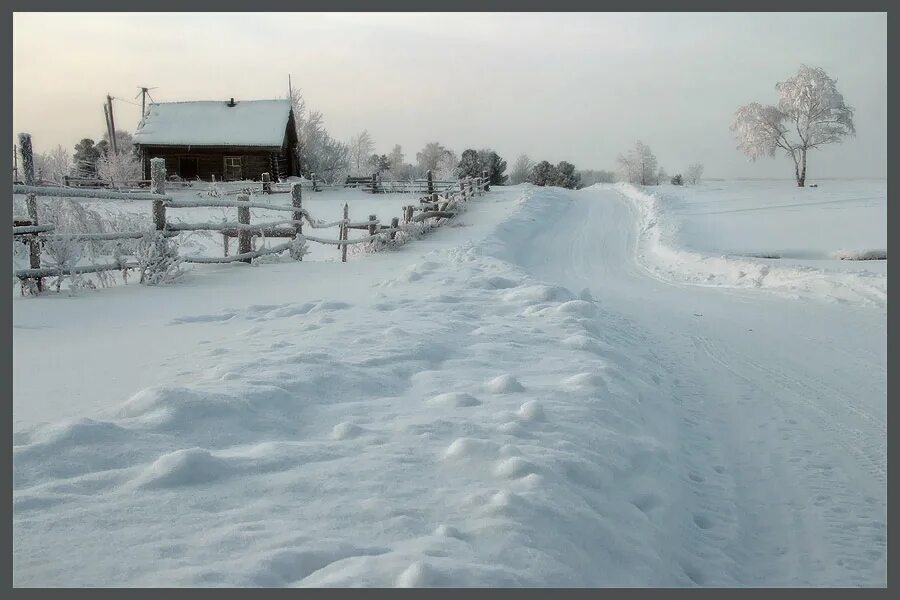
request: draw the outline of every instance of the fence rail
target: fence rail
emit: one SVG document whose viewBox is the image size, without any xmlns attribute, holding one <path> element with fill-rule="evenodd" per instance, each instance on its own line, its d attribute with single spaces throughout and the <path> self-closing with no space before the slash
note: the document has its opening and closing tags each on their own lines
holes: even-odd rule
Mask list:
<svg viewBox="0 0 900 600">
<path fill-rule="evenodd" d="M 13 194 L 25 194 L 28 216 L 14 217 L 13 236 L 29 246 L 29 268 L 16 270 L 13 274 L 23 282 L 34 281 L 38 291 L 44 290 L 44 277 L 90 273 L 137 268 L 137 263 L 119 260 L 115 263 L 66 267 L 41 265 L 41 248 L 46 242 L 63 239 L 83 242 L 134 239 L 140 239 L 149 234 L 169 237 L 192 231 L 217 231 L 223 234 L 224 257 L 180 256 L 182 262 L 206 264 L 248 262 L 262 256 L 290 252 L 299 244 L 311 242 L 338 247 L 342 263 L 347 261 L 347 247 L 380 239 L 394 240 L 397 233 L 410 230 L 414 224 L 430 223 L 432 228 L 457 215 L 468 200 L 489 190 L 487 173 L 477 178 L 470 177 L 451 182 L 433 180 L 431 172 L 420 182 L 427 196 L 420 198 L 419 205 L 404 205 L 402 217 L 393 217 L 386 226 L 375 214 L 362 221 L 352 221 L 349 216 L 349 204 L 344 204 L 343 219 L 329 222 L 318 220 L 302 207 L 303 182 L 290 183 L 291 207 L 251 200 L 252 190 L 241 189 L 236 200 L 216 198 L 196 200 L 177 200 L 164 192 L 167 184 L 164 159 L 151 159 L 150 193 L 35 185 L 31 136 L 24 132 L 19 137 L 25 184 L 13 184 Z M 52 198 L 73 198 L 150 201 L 155 230 L 90 233 L 73 233 L 57 232 L 53 224 L 38 224 L 37 196 Z M 224 207 L 237 209 L 237 222 L 186 223 L 169 221 L 166 211 L 199 207 Z M 251 224 L 250 208 L 293 213 L 290 218 Z M 304 224 L 314 229 L 339 228 L 338 239 L 333 239 L 302 234 Z M 254 249 L 256 238 L 291 238 L 288 242 L 266 248 Z M 258 193 L 272 193 L 276 185 L 264 174 L 264 188 Z M 229 238 L 238 238 L 238 253 L 229 256 Z M 369 234 L 349 240 L 349 229 L 364 230 Z M 368 180 L 376 191 L 378 180 L 374 176 Z M 302 253 L 298 253 L 295 260 L 302 260 Z M 312 181 L 313 189 L 318 191 L 317 183 Z"/>
</svg>

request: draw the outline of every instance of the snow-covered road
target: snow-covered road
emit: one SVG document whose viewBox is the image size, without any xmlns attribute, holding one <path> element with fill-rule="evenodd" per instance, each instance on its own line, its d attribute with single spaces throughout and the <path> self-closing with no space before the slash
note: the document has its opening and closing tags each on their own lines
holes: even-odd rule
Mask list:
<svg viewBox="0 0 900 600">
<path fill-rule="evenodd" d="M 886 517 L 886 312 L 832 303 L 784 299 L 761 292 L 690 286 L 656 279 L 636 261 L 639 219 L 634 205 L 611 190 L 592 189 L 577 193 L 557 192 L 566 209 L 551 208 L 544 218 L 553 225 L 542 229 L 514 260 L 534 275 L 574 289 L 589 285 L 606 308 L 640 325 L 671 376 L 682 429 L 681 457 L 701 474 L 692 486 L 697 503 L 725 507 L 735 529 L 718 547 L 736 562 L 735 581 L 745 584 L 852 585 L 885 581 Z"/>
<path fill-rule="evenodd" d="M 205 269 L 181 287 L 103 290 L 82 298 L 15 301 L 14 585 L 455 585 L 572 586 L 623 585 L 886 585 L 886 309 L 878 306 L 781 297 L 764 290 L 696 286 L 664 280 L 641 264 L 638 205 L 610 187 L 576 191 L 516 186 L 481 196 L 455 224 L 401 249 L 340 264 L 312 263 Z M 55 376 L 38 382 L 25 371 L 44 363 Z M 140 349 L 128 354 L 121 339 Z"/>
</svg>

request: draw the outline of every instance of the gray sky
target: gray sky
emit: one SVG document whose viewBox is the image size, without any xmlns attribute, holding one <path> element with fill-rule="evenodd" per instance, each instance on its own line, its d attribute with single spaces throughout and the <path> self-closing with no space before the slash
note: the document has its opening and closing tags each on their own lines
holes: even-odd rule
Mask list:
<svg viewBox="0 0 900 600">
<path fill-rule="evenodd" d="M 15 13 L 14 17 L 13 130 L 31 132 L 37 152 L 61 144 L 70 149 L 81 137 L 101 138 L 105 128 L 101 106 L 108 92 L 124 101 L 114 102 L 117 128 L 133 131 L 141 113 L 134 97 L 140 84 L 158 88 L 150 92 L 157 101 L 285 97 L 289 72 L 311 107 L 324 113 L 326 126 L 334 137 L 345 140 L 366 127 L 382 154 L 401 143 L 410 163 L 426 141 L 439 141 L 459 153 L 467 147 L 493 147 L 511 163 L 523 151 L 533 159 L 568 160 L 580 168 L 613 169 L 616 157 L 638 138 L 649 144 L 670 174 L 682 170 L 692 161 L 704 162 L 708 177 L 792 177 L 792 164 L 784 157 L 749 164 L 736 150 L 729 126 L 735 108 L 751 101 L 775 103 L 774 83 L 793 74 L 802 62 L 826 69 L 856 112 L 857 137 L 810 155 L 810 177 L 887 177 L 887 14 L 731 13 L 646 14 L 590 13 L 258 13 Z"/>
</svg>

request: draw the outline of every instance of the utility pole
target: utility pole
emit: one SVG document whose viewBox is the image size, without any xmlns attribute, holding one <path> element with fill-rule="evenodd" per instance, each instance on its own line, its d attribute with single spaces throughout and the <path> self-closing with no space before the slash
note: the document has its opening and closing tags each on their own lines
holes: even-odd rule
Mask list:
<svg viewBox="0 0 900 600">
<path fill-rule="evenodd" d="M 112 99 L 111 95 L 107 94 L 107 102 L 109 114 L 109 125 L 111 133 L 110 138 L 110 142 L 113 153 L 113 155 L 117 155 L 117 143 L 115 131 L 115 125 L 113 112 Z"/>
<path fill-rule="evenodd" d="M 108 105 L 104 102 L 103 108 L 105 123 L 107 131 L 107 135 L 109 139 L 111 145 L 112 134 L 111 127 L 110 129 L 109 109 Z"/>
<path fill-rule="evenodd" d="M 141 102 L 141 109 L 142 107 L 141 116 L 141 120 L 143 120 L 146 113 L 146 98 L 148 94 L 150 88 L 141 86 L 140 88 Z"/>
<path fill-rule="evenodd" d="M 288 75 L 289 79 L 289 98 L 292 102 L 293 101 L 292 90 L 291 80 L 291 76 L 290 74 Z"/>
</svg>

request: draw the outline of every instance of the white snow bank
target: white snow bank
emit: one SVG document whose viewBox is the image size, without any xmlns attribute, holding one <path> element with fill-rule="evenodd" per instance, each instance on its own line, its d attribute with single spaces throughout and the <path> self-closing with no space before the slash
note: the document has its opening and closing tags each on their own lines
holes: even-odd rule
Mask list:
<svg viewBox="0 0 900 600">
<path fill-rule="evenodd" d="M 796 264 L 785 264 L 724 254 L 716 255 L 694 251 L 678 245 L 678 225 L 667 212 L 661 194 L 627 184 L 617 184 L 616 188 L 620 194 L 632 202 L 638 213 L 639 240 L 638 251 L 639 262 L 650 273 L 659 278 L 697 285 L 760 288 L 795 297 L 801 296 L 825 300 L 860 304 L 883 308 L 887 301 L 887 278 L 885 274 L 862 270 L 850 271 L 824 267 L 820 268 Z M 760 256 L 781 257 L 779 252 L 758 252 Z"/>
</svg>

